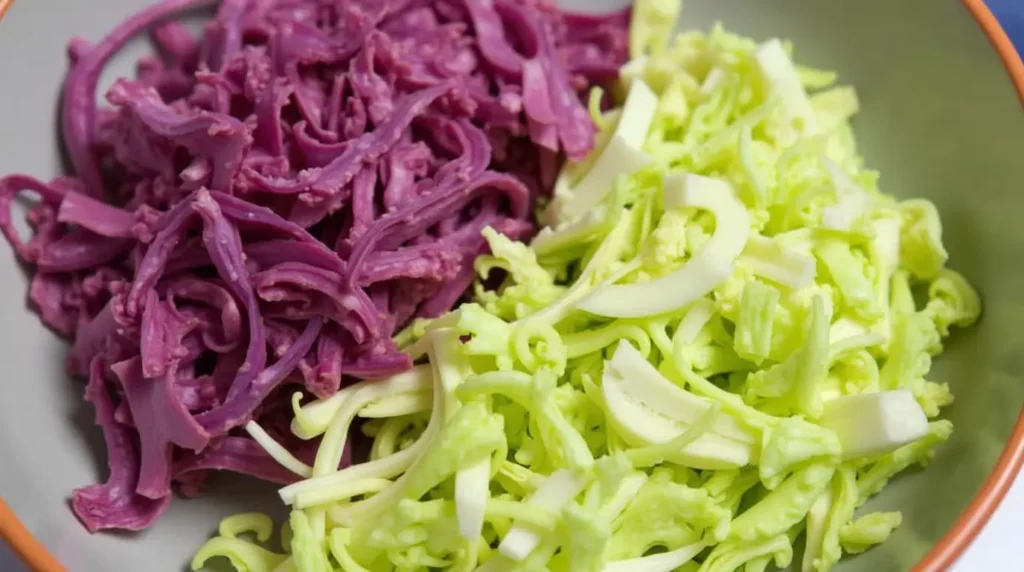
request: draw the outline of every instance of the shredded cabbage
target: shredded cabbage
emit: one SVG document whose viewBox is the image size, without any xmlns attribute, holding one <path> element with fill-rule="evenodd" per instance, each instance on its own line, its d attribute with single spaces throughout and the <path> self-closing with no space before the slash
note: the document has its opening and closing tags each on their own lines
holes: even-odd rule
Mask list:
<svg viewBox="0 0 1024 572">
<path fill-rule="evenodd" d="M 321 399 L 335 394 L 352 378 L 375 379 L 407 370 L 414 364 L 398 329 L 449 312 L 474 285 L 473 259 L 488 248 L 484 227 L 513 238 L 533 235 L 532 205 L 553 190 L 559 157 L 583 163 L 595 143 L 598 129 L 580 95 L 611 82 L 628 56 L 629 10 L 586 15 L 563 12 L 545 1 L 491 0 L 418 1 L 402 0 L 146 0 L 97 41 L 71 39 L 58 121 L 70 173 L 47 182 L 22 174 L 0 174 L 0 233 L 32 275 L 28 306 L 55 332 L 73 344 L 66 368 L 71 376 L 92 378 L 87 396 L 105 437 L 110 473 L 105 481 L 73 490 L 70 507 L 88 531 L 145 529 L 167 509 L 175 489 L 190 497 L 199 495 L 211 470 L 230 470 L 284 485 L 307 475 L 318 435 L 292 435 L 285 425 L 291 385 Z M 137 61 L 134 75 L 107 82 L 112 66 L 145 33 L 155 48 Z M 420 395 L 382 401 L 360 416 L 382 418 L 419 412 L 428 401 Z M 543 305 L 560 289 L 542 269 L 537 276 L 548 288 L 514 276 Z M 34 194 L 24 235 L 12 216 L 19 195 Z M 339 447 L 322 458 L 332 471 L 349 462 L 350 454 Z M 599 173 L 591 177 L 595 200 L 608 191 Z M 653 117 L 656 98 L 652 93 L 648 105 L 634 108 Z"/>
<path fill-rule="evenodd" d="M 361 402 L 357 392 L 298 408 L 295 433 L 310 436 L 358 415 L 386 418 L 369 430 L 377 455 L 364 464 L 315 477 L 281 491 L 293 508 L 291 561 L 297 570 L 411 571 L 433 568 L 492 571 L 757 571 L 790 565 L 797 543 L 804 543 L 802 571 L 826 572 L 842 558 L 883 542 L 901 522 L 901 514 L 856 512 L 892 478 L 913 465 L 925 465 L 952 431 L 951 422 L 935 418 L 952 399 L 948 386 L 926 379 L 952 328 L 970 326 L 982 313 L 979 296 L 962 275 L 948 269 L 935 205 L 919 199 L 900 202 L 882 193 L 856 151 L 848 123 L 859 107 L 852 87 L 832 85 L 836 74 L 794 66 L 786 44 L 774 39 L 760 46 L 716 27 L 708 33 L 687 32 L 668 42 L 663 25 L 677 8 L 652 0 L 634 7 L 632 61 L 620 73 L 620 96 L 642 83 L 659 96 L 657 110 L 641 150 L 653 161 L 606 183 L 600 202 L 587 217 L 558 221 L 528 246 L 486 229 L 490 253 L 477 259 L 475 300 L 431 324 L 417 324 L 401 342 L 428 362 L 398 386 L 411 396 Z M 897 405 L 919 414 L 921 432 L 906 438 L 886 428 Z M 360 498 L 328 493 L 370 479 Z M 588 162 L 569 164 L 560 177 L 581 179 Z M 219 553 L 245 565 L 238 547 L 224 544 Z M 428 415 L 421 405 L 431 395 L 429 423 L 412 423 L 409 416 Z M 673 279 L 681 269 L 693 267 L 697 282 Z M 856 441 L 865 453 L 854 458 L 842 446 Z M 335 447 L 344 436 L 329 434 L 320 449 Z M 843 432 L 850 426 L 865 430 L 858 441 Z M 301 504 L 301 495 L 321 495 L 317 505 Z M 396 446 L 398 430 L 406 432 L 404 448 Z M 617 123 L 600 121 L 606 137 Z M 505 271 L 495 286 L 494 269 Z"/>
</svg>

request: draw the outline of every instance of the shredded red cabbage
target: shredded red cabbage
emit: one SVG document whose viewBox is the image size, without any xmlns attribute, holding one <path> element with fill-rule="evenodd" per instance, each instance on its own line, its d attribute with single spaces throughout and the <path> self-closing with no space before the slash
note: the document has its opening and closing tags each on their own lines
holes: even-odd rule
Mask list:
<svg viewBox="0 0 1024 572">
<path fill-rule="evenodd" d="M 240 427 L 253 418 L 301 458 L 312 458 L 316 442 L 299 442 L 287 430 L 290 394 L 299 386 L 320 397 L 334 394 L 347 379 L 390 375 L 411 365 L 390 339 L 411 318 L 436 316 L 453 307 L 473 280 L 472 259 L 487 249 L 480 232 L 487 225 L 518 239 L 532 232 L 530 215 L 536 196 L 549 190 L 561 157 L 580 158 L 591 148 L 594 128 L 580 99 L 591 86 L 612 79 L 626 56 L 627 11 L 600 17 L 564 15 L 540 0 L 223 0 L 198 38 L 172 16 L 211 0 L 165 0 L 131 17 L 95 46 L 77 38 L 68 45 L 71 67 L 65 83 L 62 118 L 64 142 L 76 175 L 45 183 L 19 174 L 0 180 L 0 227 L 21 261 L 34 268 L 29 300 L 48 326 L 73 341 L 68 372 L 88 379 L 86 396 L 106 437 L 110 471 L 108 482 L 75 490 L 71 506 L 88 529 L 143 529 L 165 510 L 173 484 L 186 496 L 198 494 L 208 471 L 226 469 L 281 483 L 295 478 L 271 459 Z M 138 61 L 136 79 L 120 79 L 105 93 L 109 107 L 97 107 L 94 96 L 101 72 L 130 38 L 148 29 L 158 54 Z M 41 199 L 29 212 L 32 237 L 23 242 L 11 222 L 11 202 L 24 191 Z"/>
</svg>

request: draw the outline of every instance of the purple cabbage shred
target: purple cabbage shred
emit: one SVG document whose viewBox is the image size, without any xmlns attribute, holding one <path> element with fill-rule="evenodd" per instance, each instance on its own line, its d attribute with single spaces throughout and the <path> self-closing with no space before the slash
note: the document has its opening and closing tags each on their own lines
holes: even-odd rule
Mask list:
<svg viewBox="0 0 1024 572">
<path fill-rule="evenodd" d="M 229 470 L 284 484 L 298 479 L 275 462 L 242 428 L 252 419 L 302 459 L 313 460 L 317 441 L 301 442 L 288 431 L 293 391 L 328 397 L 354 379 L 383 377 L 411 367 L 409 357 L 399 352 L 390 338 L 413 318 L 439 316 L 458 302 L 474 279 L 472 259 L 487 250 L 480 231 L 488 225 L 514 238 L 529 238 L 533 204 L 550 189 L 559 160 L 581 158 L 591 147 L 595 129 L 582 102 L 591 86 L 610 82 L 626 58 L 627 11 L 600 16 L 563 14 L 542 0 L 165 0 L 132 16 L 97 44 L 72 39 L 61 114 L 64 143 L 76 175 L 44 182 L 19 174 L 0 179 L 0 228 L 21 261 L 33 270 L 28 299 L 45 324 L 72 342 L 68 373 L 88 380 L 85 392 L 105 437 L 109 469 L 108 481 L 74 490 L 71 507 L 88 529 L 145 529 L 167 508 L 173 487 L 186 498 L 199 494 L 210 471 Z M 106 106 L 98 106 L 94 96 L 102 71 L 131 38 L 147 30 L 157 49 L 137 63 L 136 79 L 119 79 L 105 92 Z M 15 197 L 26 192 L 39 198 L 27 215 L 32 238 L 22 240 L 10 217 Z M 173 17 L 215 3 L 217 11 L 198 36 Z"/>
</svg>

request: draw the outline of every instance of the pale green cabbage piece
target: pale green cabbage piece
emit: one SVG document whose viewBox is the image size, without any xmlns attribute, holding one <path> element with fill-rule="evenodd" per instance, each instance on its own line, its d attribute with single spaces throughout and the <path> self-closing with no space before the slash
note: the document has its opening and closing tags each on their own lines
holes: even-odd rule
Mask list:
<svg viewBox="0 0 1024 572">
<path fill-rule="evenodd" d="M 902 516 L 900 512 L 876 512 L 865 515 L 841 527 L 839 535 L 844 551 L 851 554 L 860 553 L 875 545 L 885 541 L 894 529 L 902 523 Z"/>
<path fill-rule="evenodd" d="M 637 0 L 634 5 L 629 33 L 630 38 L 629 53 L 631 59 L 639 58 L 649 54 L 654 55 L 662 53 L 666 49 L 673 28 L 679 17 L 681 3 L 677 0 Z"/>
<path fill-rule="evenodd" d="M 745 381 L 746 395 L 752 403 L 762 405 L 765 409 L 781 415 L 800 414 L 815 418 L 820 415 L 822 407 L 820 388 L 828 373 L 828 321 L 822 300 L 816 297 L 812 305 L 810 316 L 805 321 L 805 335 L 794 351 L 782 362 L 750 374 Z"/>
<path fill-rule="evenodd" d="M 677 482 L 672 471 L 663 469 L 655 469 L 652 476 L 645 482 L 624 512 L 613 523 L 613 533 L 605 549 L 605 555 L 610 560 L 623 560 L 643 556 L 651 547 L 662 546 L 673 549 L 699 541 L 706 536 L 723 541 L 728 532 L 732 513 L 729 509 L 716 503 L 706 490 Z"/>
<path fill-rule="evenodd" d="M 808 514 L 805 549 L 801 568 L 802 572 L 827 571 L 842 557 L 841 539 L 841 529 L 849 523 L 853 517 L 859 497 L 856 481 L 856 470 L 850 466 L 841 466 L 835 472 L 829 490 L 818 498 Z"/>
<path fill-rule="evenodd" d="M 802 572 L 826 572 L 843 557 L 881 543 L 902 523 L 900 513 L 855 513 L 891 479 L 912 466 L 925 466 L 952 431 L 952 423 L 938 418 L 953 397 L 947 384 L 929 379 L 932 362 L 953 330 L 972 325 L 981 315 L 981 299 L 965 277 L 949 269 L 937 209 L 923 198 L 899 201 L 885 194 L 857 151 L 850 122 L 860 108 L 857 94 L 831 71 L 794 67 L 814 114 L 814 129 L 788 119 L 772 86 L 760 76 L 755 43 L 716 27 L 669 37 L 680 6 L 673 0 L 642 0 L 634 7 L 630 61 L 612 93 L 621 99 L 631 81 L 645 81 L 659 96 L 656 118 L 643 148 L 655 163 L 612 182 L 601 204 L 574 224 L 542 231 L 531 245 L 514 242 L 490 229 L 483 231 L 491 252 L 477 259 L 473 301 L 438 319 L 416 321 L 396 337 L 396 343 L 431 366 L 417 372 L 422 380 L 369 403 L 363 432 L 374 441 L 369 462 L 307 480 L 281 494 L 286 501 L 303 498 L 282 535 L 283 552 L 267 546 L 273 524 L 264 515 L 246 514 L 227 519 L 197 554 L 192 567 L 223 556 L 239 571 L 372 572 L 398 570 L 600 572 L 659 562 L 651 553 L 680 554 L 683 572 L 753 572 L 790 564 L 796 544 L 804 542 Z M 611 283 L 626 284 L 663 278 L 689 262 L 710 240 L 719 221 L 703 210 L 664 207 L 660 195 L 665 174 L 689 172 L 726 181 L 747 209 L 755 247 L 738 258 L 728 277 L 699 301 L 662 315 L 623 319 L 604 319 L 576 309 L 582 299 Z M 710 404 L 703 418 L 678 423 L 679 435 L 662 443 L 632 448 L 618 431 L 602 387 L 604 368 L 622 339 L 633 345 L 669 385 L 647 385 L 646 408 L 668 387 Z M 829 398 L 908 387 L 931 420 L 927 436 L 878 457 L 845 462 L 837 436 L 815 422 Z M 482 464 L 489 467 L 482 534 L 475 539 L 460 536 L 456 474 Z M 720 440 L 754 436 L 734 445 L 750 452 L 749 465 L 717 470 L 697 469 L 672 452 L 710 435 Z M 527 502 L 554 474 L 574 474 L 580 493 L 547 505 Z M 309 438 L 323 433 L 339 404 L 303 406 L 293 430 Z M 516 527 L 529 531 L 537 544 L 521 562 L 502 552 L 498 544 Z M 593 93 L 592 112 L 606 141 L 618 112 L 600 113 Z M 570 166 L 566 177 L 580 178 L 592 160 Z M 483 285 L 499 269 L 507 277 L 496 290 Z M 798 288 L 804 261 L 810 260 L 814 277 Z M 848 216 L 848 226 L 833 226 L 837 213 Z M 652 420 L 672 412 L 650 410 Z"/>
</svg>

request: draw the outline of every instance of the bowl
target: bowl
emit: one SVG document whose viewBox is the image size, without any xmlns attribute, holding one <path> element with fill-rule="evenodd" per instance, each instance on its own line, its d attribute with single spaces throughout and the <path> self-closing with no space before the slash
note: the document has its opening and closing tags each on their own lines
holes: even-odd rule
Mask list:
<svg viewBox="0 0 1024 572">
<path fill-rule="evenodd" d="M 1024 133 L 1024 66 L 982 0 L 937 3 L 929 0 L 838 2 L 727 0 L 686 0 L 681 28 L 706 28 L 719 19 L 734 31 L 760 39 L 776 36 L 792 39 L 800 62 L 840 71 L 842 81 L 857 86 L 864 109 L 854 125 L 869 165 L 882 173 L 881 188 L 898 196 L 924 196 L 934 201 L 942 212 L 952 264 L 982 291 L 986 313 L 978 326 L 954 336 L 932 373 L 935 379 L 950 382 L 958 401 L 947 411 L 957 430 L 928 468 L 897 479 L 869 505 L 871 509 L 902 509 L 905 521 L 887 543 L 838 565 L 836 571 L 947 570 L 975 537 L 1011 484 L 1024 457 L 1024 420 L 1019 419 L 1024 398 L 1024 332 L 1018 322 L 1024 311 L 1024 236 L 1021 230 Z M 0 499 L 0 533 L 35 570 L 48 571 L 66 567 L 76 571 L 181 569 L 223 516 L 245 509 L 276 507 L 273 488 L 238 477 L 220 477 L 210 492 L 197 500 L 175 502 L 159 524 L 141 534 L 88 534 L 70 512 L 67 499 L 71 489 L 106 477 L 101 436 L 82 397 L 83 386 L 64 375 L 65 346 L 25 308 L 26 275 L 5 246 L 0 249 L 0 336 L 0 361 L 7 373 L 0 387 Z M 14 5 L 0 27 L 0 75 L 5 81 L 0 117 L 6 135 L 0 141 L 0 173 L 25 172 L 45 179 L 63 171 L 55 113 L 66 62 L 65 41 L 74 35 L 97 39 L 146 0 L 23 0 Z M 101 83 L 131 72 L 133 59 L 148 48 L 140 39 L 116 60 Z M 595 10 L 612 7 L 610 1 L 563 0 L 564 6 Z"/>
</svg>

